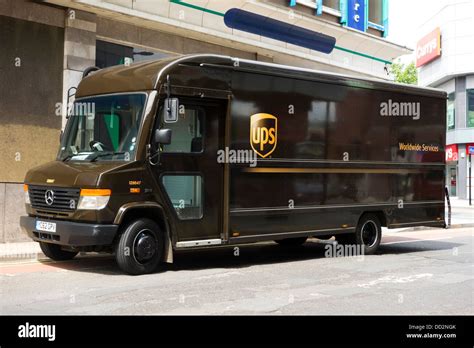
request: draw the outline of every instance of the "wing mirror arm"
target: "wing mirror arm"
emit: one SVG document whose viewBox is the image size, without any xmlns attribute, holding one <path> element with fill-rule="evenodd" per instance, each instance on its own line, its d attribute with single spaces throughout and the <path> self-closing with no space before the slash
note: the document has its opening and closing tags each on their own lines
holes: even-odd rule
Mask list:
<svg viewBox="0 0 474 348">
<path fill-rule="evenodd" d="M 152 141 L 155 146 L 156 144 L 156 150 L 152 155 L 152 145 L 150 144 L 147 145 L 147 154 L 148 162 L 153 166 L 160 165 L 160 160 L 162 151 L 161 146 L 164 145 L 168 145 L 171 143 L 172 133 L 172 129 L 158 129 L 154 132 Z M 156 161 L 153 160 L 156 158 Z"/>
<path fill-rule="evenodd" d="M 150 164 L 154 166 L 160 165 L 160 159 L 162 150 L 161 147 L 163 145 L 169 145 L 171 142 L 172 133 L 171 129 L 158 129 L 154 132 L 152 140 L 152 144 L 148 144 L 146 150 L 146 156 Z M 179 98 L 170 98 L 170 87 L 169 76 L 167 76 L 167 97 L 164 101 L 164 110 L 162 122 L 167 123 L 174 123 L 178 121 L 179 105 Z M 152 151 L 153 147 L 156 147 L 156 150 L 153 154 Z M 156 158 L 156 161 L 153 160 Z"/>
</svg>

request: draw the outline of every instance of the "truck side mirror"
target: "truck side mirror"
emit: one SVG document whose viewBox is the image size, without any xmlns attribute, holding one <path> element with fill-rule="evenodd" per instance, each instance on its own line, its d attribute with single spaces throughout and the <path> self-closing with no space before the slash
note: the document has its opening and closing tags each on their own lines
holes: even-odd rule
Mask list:
<svg viewBox="0 0 474 348">
<path fill-rule="evenodd" d="M 157 144 L 167 145 L 171 143 L 172 130 L 170 129 L 157 129 L 154 134 L 154 142 Z"/>
<path fill-rule="evenodd" d="M 164 122 L 167 123 L 174 123 L 178 121 L 178 114 L 179 102 L 178 98 L 166 98 L 164 101 L 164 106 L 165 110 L 164 115 Z"/>
</svg>

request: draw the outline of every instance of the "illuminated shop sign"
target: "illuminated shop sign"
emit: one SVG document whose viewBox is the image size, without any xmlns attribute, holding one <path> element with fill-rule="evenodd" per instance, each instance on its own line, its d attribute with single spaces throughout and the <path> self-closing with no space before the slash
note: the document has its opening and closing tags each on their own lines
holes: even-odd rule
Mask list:
<svg viewBox="0 0 474 348">
<path fill-rule="evenodd" d="M 440 28 L 437 28 L 431 32 L 424 37 L 420 40 L 418 42 L 416 46 L 416 67 L 420 67 L 428 63 L 441 56 L 441 35 Z"/>
<path fill-rule="evenodd" d="M 458 161 L 458 146 L 457 144 L 453 144 L 451 145 L 447 145 L 446 148 L 445 152 L 446 154 L 446 161 Z"/>
<path fill-rule="evenodd" d="M 468 155 L 474 155 L 474 143 L 469 143 L 471 144 L 466 144 L 466 151 Z"/>
</svg>

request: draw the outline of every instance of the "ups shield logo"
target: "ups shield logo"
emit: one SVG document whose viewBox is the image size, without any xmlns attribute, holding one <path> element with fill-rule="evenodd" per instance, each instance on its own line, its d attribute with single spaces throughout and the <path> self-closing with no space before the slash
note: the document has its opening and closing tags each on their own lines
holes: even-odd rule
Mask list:
<svg viewBox="0 0 474 348">
<path fill-rule="evenodd" d="M 260 113 L 250 116 L 250 143 L 252 148 L 260 157 L 264 158 L 268 156 L 276 149 L 277 141 L 277 118 L 272 115 L 264 113 Z"/>
</svg>

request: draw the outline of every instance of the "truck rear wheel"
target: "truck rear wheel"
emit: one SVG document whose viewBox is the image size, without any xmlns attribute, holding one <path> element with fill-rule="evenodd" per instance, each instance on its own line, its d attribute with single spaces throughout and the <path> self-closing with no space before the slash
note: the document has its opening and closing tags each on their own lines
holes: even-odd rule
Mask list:
<svg viewBox="0 0 474 348">
<path fill-rule="evenodd" d="M 123 227 L 123 231 L 117 244 L 115 250 L 116 261 L 121 269 L 128 274 L 137 275 L 150 273 L 156 270 L 158 266 L 162 261 L 164 248 L 164 236 L 156 222 L 150 219 L 143 218 L 132 221 Z"/>
<path fill-rule="evenodd" d="M 292 247 L 301 245 L 305 243 L 307 239 L 307 237 L 300 237 L 296 238 L 288 238 L 279 240 L 275 240 L 275 242 L 282 246 L 288 247 Z"/>
<path fill-rule="evenodd" d="M 39 242 L 42 252 L 49 258 L 56 261 L 61 261 L 73 259 L 77 254 L 79 252 L 74 252 L 70 251 L 62 250 L 60 245 L 50 243 L 40 242 Z"/>
<path fill-rule="evenodd" d="M 348 234 L 344 234 L 336 235 L 336 240 L 341 244 L 352 244 L 363 245 L 364 249 L 364 254 L 369 255 L 375 253 L 381 241 L 382 233 L 381 224 L 379 218 L 374 214 L 364 214 L 360 219 L 356 229 L 355 233 Z"/>
</svg>

